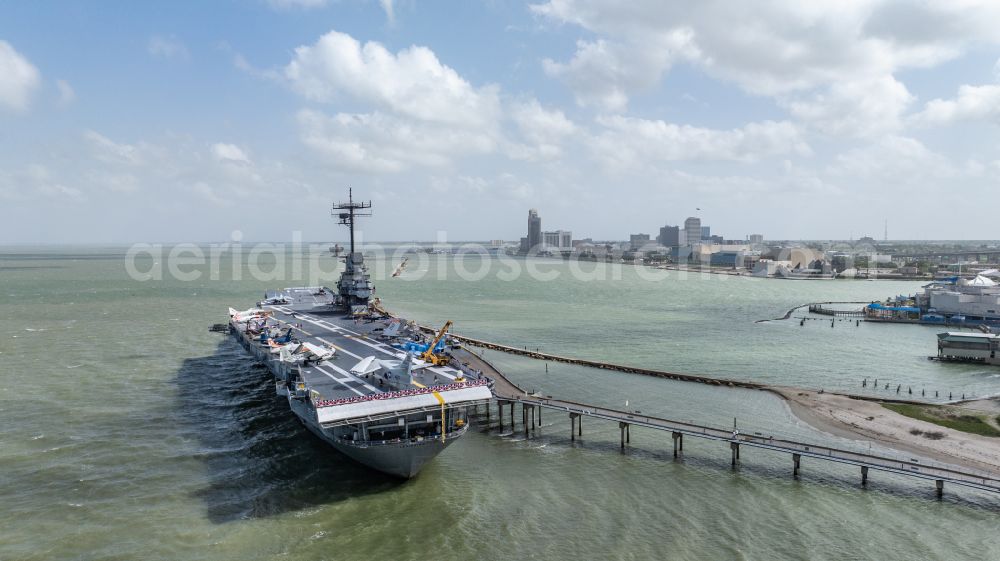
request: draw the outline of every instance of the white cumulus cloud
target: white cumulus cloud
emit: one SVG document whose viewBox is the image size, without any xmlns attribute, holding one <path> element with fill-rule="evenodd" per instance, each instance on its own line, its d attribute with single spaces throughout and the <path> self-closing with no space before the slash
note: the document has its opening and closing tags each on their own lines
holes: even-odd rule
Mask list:
<svg viewBox="0 0 1000 561">
<path fill-rule="evenodd" d="M 579 41 L 573 58 L 568 63 L 560 63 L 548 58 L 543 60 L 543 67 L 547 75 L 564 80 L 574 92 L 577 103 L 583 106 L 593 106 L 610 111 L 621 111 L 626 107 L 630 93 L 651 88 L 660 80 L 662 75 L 675 60 L 698 56 L 691 42 L 692 36 L 689 29 L 677 29 L 652 37 L 637 44 L 630 40 L 622 42 L 611 40 Z"/>
<path fill-rule="evenodd" d="M 605 129 L 591 140 L 595 157 L 614 167 L 656 166 L 659 162 L 690 160 L 753 162 L 765 157 L 788 154 L 807 156 L 812 152 L 793 123 L 768 121 L 748 124 L 741 128 L 729 130 L 718 130 L 671 123 L 660 120 L 650 120 L 620 116 L 598 117 L 598 123 Z"/>
<path fill-rule="evenodd" d="M 951 168 L 946 159 L 939 155 L 930 151 L 924 144 L 914 138 L 891 135 L 881 139 L 874 144 L 853 148 L 837 156 L 834 163 L 830 168 L 831 173 L 847 177 L 855 177 L 876 178 L 883 181 L 908 182 L 915 177 L 924 176 L 930 169 L 939 174 Z"/>
<path fill-rule="evenodd" d="M 237 145 L 225 143 L 217 143 L 212 145 L 211 150 L 214 158 L 219 162 L 240 164 L 245 165 L 251 165 L 251 161 L 246 152 Z"/>
<path fill-rule="evenodd" d="M 547 21 L 580 27 L 597 37 L 580 44 L 569 62 L 542 61 L 548 73 L 565 81 L 580 102 L 617 110 L 625 106 L 630 96 L 659 82 L 672 65 L 682 60 L 723 81 L 732 82 L 751 94 L 774 97 L 798 118 L 827 133 L 860 136 L 894 131 L 913 98 L 895 75 L 901 69 L 931 67 L 961 55 L 975 44 L 1000 44 L 1000 3 L 988 0 L 900 2 L 892 0 L 814 0 L 764 0 L 757 2 L 708 0 L 692 3 L 673 3 L 656 0 L 633 0 L 624 4 L 615 0 L 550 0 L 531 9 Z"/>
<path fill-rule="evenodd" d="M 0 40 L 0 108 L 5 108 L 16 111 L 24 111 L 29 105 L 31 97 L 38 88 L 40 83 L 40 72 L 30 61 L 14 49 L 8 42 Z"/>
<path fill-rule="evenodd" d="M 494 152 L 502 139 L 502 105 L 497 87 L 491 86 L 476 87 L 438 59 L 434 52 L 423 46 L 413 46 L 393 53 L 377 42 L 362 43 L 347 34 L 332 31 L 322 36 L 315 44 L 296 48 L 294 57 L 284 68 L 284 77 L 293 89 L 311 101 L 350 103 L 361 108 L 360 112 L 339 112 L 331 116 L 312 109 L 299 111 L 298 118 L 300 136 L 305 144 L 323 157 L 325 163 L 355 171 L 378 173 L 392 173 L 416 167 L 441 167 L 465 156 Z"/>
<path fill-rule="evenodd" d="M 913 117 L 913 121 L 919 125 L 947 125 L 962 121 L 983 120 L 996 122 L 1000 123 L 1000 85 L 989 84 L 980 86 L 964 85 L 960 86 L 955 99 L 935 99 L 928 102 L 922 111 Z"/>
<path fill-rule="evenodd" d="M 451 68 L 441 63 L 433 51 L 425 47 L 413 46 L 394 54 L 377 42 L 361 43 L 347 34 L 331 31 L 312 45 L 297 47 L 293 60 L 285 67 L 284 74 L 294 89 L 308 99 L 324 102 L 347 98 L 373 105 L 400 115 L 431 122 L 449 123 L 465 125 L 484 125 L 496 120 L 499 110 L 497 88 L 490 86 L 476 88 Z"/>
<path fill-rule="evenodd" d="M 828 134 L 848 136 L 871 136 L 894 131 L 901 127 L 903 114 L 914 98 L 903 84 L 888 74 L 870 79 L 836 82 L 825 90 L 808 97 L 795 99 L 785 103 L 793 116 Z"/>
<path fill-rule="evenodd" d="M 412 167 L 440 167 L 449 165 L 453 159 L 465 156 L 492 152 L 496 147 L 495 139 L 474 130 L 447 127 L 397 117 L 386 113 L 354 114 L 341 113 L 331 116 L 310 110 L 301 110 L 298 115 L 301 136 L 304 143 L 322 156 L 325 163 L 344 170 L 378 173 L 403 171 Z"/>
<path fill-rule="evenodd" d="M 566 138 L 579 132 L 579 128 L 561 110 L 545 108 L 536 99 L 514 103 L 508 108 L 508 112 L 517 128 L 518 136 L 524 142 L 514 142 L 506 148 L 511 158 L 526 160 L 543 160 L 555 158 L 563 154 L 561 145 Z"/>
</svg>

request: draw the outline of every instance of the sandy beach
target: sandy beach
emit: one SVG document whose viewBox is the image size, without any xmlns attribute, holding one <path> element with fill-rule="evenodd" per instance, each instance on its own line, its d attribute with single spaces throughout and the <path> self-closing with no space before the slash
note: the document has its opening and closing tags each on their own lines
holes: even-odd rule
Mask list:
<svg viewBox="0 0 1000 561">
<path fill-rule="evenodd" d="M 835 435 L 856 440 L 871 441 L 908 453 L 920 455 L 933 460 L 1000 475 L 1000 439 L 962 432 L 902 415 L 888 409 L 876 402 L 856 399 L 841 395 L 786 387 L 772 387 L 772 391 L 785 398 L 793 413 L 802 420 L 820 430 Z M 911 433 L 911 431 L 944 433 L 944 438 L 934 440 Z M 998 407 L 994 401 L 987 403 L 975 403 L 975 410 L 980 411 Z"/>
</svg>

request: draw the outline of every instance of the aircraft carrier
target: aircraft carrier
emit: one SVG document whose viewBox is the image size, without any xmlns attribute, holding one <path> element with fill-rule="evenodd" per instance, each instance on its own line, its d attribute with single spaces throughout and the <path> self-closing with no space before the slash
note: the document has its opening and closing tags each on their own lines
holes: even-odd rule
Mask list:
<svg viewBox="0 0 1000 561">
<path fill-rule="evenodd" d="M 409 322 L 390 316 L 370 300 L 374 287 L 361 254 L 354 246 L 355 218 L 370 215 L 371 202 L 355 202 L 351 196 L 347 202 L 333 205 L 334 216 L 351 230 L 350 251 L 344 256 L 345 267 L 335 290 L 325 287 L 299 287 L 268 291 L 256 307 L 241 311 L 230 308 L 228 331 L 274 375 L 276 393 L 287 399 L 290 409 L 310 431 L 349 458 L 382 472 L 404 478 L 414 477 L 426 463 L 464 434 L 468 427 L 467 408 L 491 400 L 490 380 L 450 356 L 446 324 L 432 340 Z"/>
</svg>

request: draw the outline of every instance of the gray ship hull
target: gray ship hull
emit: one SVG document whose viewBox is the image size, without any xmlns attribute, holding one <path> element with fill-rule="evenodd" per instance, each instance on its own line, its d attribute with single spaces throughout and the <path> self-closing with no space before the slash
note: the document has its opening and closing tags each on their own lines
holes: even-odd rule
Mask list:
<svg viewBox="0 0 1000 561">
<path fill-rule="evenodd" d="M 406 479 L 416 476 L 426 464 L 464 433 L 464 429 L 451 434 L 444 443 L 437 439 L 428 439 L 417 442 L 404 442 L 380 444 L 370 444 L 366 443 L 350 444 L 339 440 L 324 430 L 306 421 L 306 427 L 312 432 L 342 454 L 359 463 L 390 475 Z"/>
<path fill-rule="evenodd" d="M 341 438 L 351 432 L 350 427 L 341 427 L 325 429 L 316 424 L 314 417 L 299 401 L 289 397 L 289 407 L 308 430 L 342 454 L 354 461 L 387 474 L 406 479 L 415 477 L 425 465 L 466 432 L 467 426 L 448 433 L 444 443 L 438 438 L 428 438 L 395 442 L 364 441 L 355 443 Z"/>
<path fill-rule="evenodd" d="M 396 385 L 392 376 L 408 352 L 391 346 L 378 336 L 385 328 L 382 322 L 367 322 L 339 314 L 316 314 L 314 310 L 326 306 L 333 294 L 328 290 L 314 289 L 288 289 L 270 296 L 283 304 L 268 304 L 259 308 L 267 320 L 231 321 L 230 330 L 233 336 L 275 376 L 275 393 L 287 399 L 291 411 L 310 431 L 347 457 L 368 467 L 396 477 L 409 478 L 416 476 L 425 465 L 467 431 L 467 407 L 489 401 L 492 395 L 485 381 L 470 379 L 474 373 L 463 373 L 462 366 L 423 365 L 407 372 L 412 377 L 403 385 Z M 288 363 L 267 339 L 276 334 L 289 338 L 293 332 L 296 340 L 291 346 L 308 343 L 318 350 L 336 349 L 321 360 Z M 363 364 L 381 365 L 376 373 L 357 373 Z M 249 329 L 254 321 L 271 325 L 267 332 Z"/>
</svg>

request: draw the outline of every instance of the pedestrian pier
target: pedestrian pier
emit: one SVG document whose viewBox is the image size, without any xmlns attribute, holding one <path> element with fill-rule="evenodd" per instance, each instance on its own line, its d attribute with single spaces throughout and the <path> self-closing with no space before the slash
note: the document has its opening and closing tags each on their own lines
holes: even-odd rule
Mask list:
<svg viewBox="0 0 1000 561">
<path fill-rule="evenodd" d="M 822 315 L 840 317 L 854 317 L 861 318 L 865 317 L 865 312 L 862 310 L 843 310 L 825 307 L 821 304 L 809 304 L 809 312 L 812 313 Z"/>
<path fill-rule="evenodd" d="M 621 436 L 620 446 L 623 450 L 629 445 L 631 426 L 670 434 L 675 458 L 682 455 L 684 438 L 696 438 L 729 445 L 732 468 L 739 467 L 742 448 L 761 449 L 789 454 L 792 461 L 792 476 L 798 478 L 803 466 L 803 458 L 824 462 L 838 463 L 859 467 L 862 485 L 867 485 L 870 471 L 880 471 L 934 482 L 936 494 L 941 497 L 946 483 L 1000 494 L 1000 476 L 963 468 L 943 465 L 928 465 L 913 458 L 905 459 L 762 435 L 741 433 L 735 430 L 702 425 L 632 412 L 602 407 L 528 393 L 512 382 L 486 360 L 468 351 L 462 351 L 456 358 L 481 371 L 493 381 L 494 400 L 501 431 L 505 425 L 504 418 L 506 413 L 512 431 L 516 431 L 515 410 L 519 405 L 521 410 L 521 426 L 527 438 L 541 423 L 542 412 L 567 415 L 570 440 L 574 441 L 583 435 L 584 418 L 589 422 L 607 421 L 618 424 Z M 489 422 L 491 404 L 486 404 L 486 417 Z"/>
</svg>

